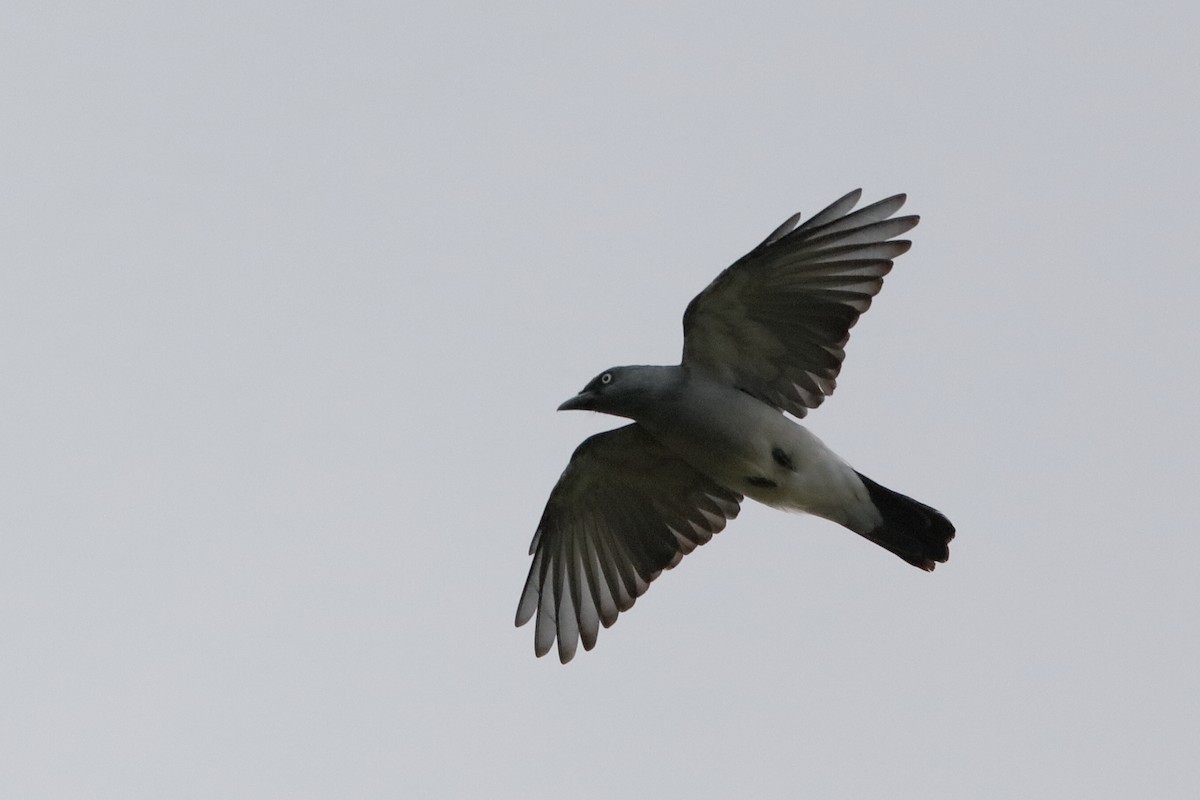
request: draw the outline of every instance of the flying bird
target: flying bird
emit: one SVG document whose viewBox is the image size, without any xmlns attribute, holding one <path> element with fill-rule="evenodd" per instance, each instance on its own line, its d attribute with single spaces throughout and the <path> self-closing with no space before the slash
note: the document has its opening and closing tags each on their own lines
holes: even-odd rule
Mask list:
<svg viewBox="0 0 1200 800">
<path fill-rule="evenodd" d="M 663 570 L 671 568 L 736 517 L 745 496 L 778 509 L 812 514 L 842 525 L 925 571 L 946 560 L 955 529 L 947 518 L 931 507 L 884 487 L 854 470 L 813 434 L 784 414 L 802 418 L 834 391 L 850 329 L 870 305 L 897 257 L 910 249 L 911 241 L 894 239 L 917 226 L 919 216 L 893 216 L 907 200 L 901 193 L 854 211 L 862 192 L 856 189 L 802 223 L 796 213 L 723 273 L 689 303 L 683 318 L 684 343 L 680 365 L 616 367 L 603 371 L 558 408 L 589 410 L 631 419 L 634 423 L 589 437 L 576 449 L 549 498 L 529 548 L 533 559 L 516 613 L 517 627 L 535 617 L 535 654 L 546 655 L 556 640 L 559 659 L 564 665 L 574 657 L 579 640 L 588 651 L 595 645 L 600 624 L 609 628 Z"/>
</svg>

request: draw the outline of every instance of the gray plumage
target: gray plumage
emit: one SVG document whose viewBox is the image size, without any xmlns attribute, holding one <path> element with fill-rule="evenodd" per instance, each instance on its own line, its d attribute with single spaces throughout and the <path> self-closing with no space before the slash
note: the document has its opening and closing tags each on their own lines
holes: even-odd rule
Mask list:
<svg viewBox="0 0 1200 800">
<path fill-rule="evenodd" d="M 781 509 L 810 513 L 837 522 L 926 571 L 947 560 L 954 527 L 937 511 L 861 476 L 806 429 L 780 412 L 802 417 L 834 391 L 850 329 L 876 296 L 896 257 L 910 249 L 910 241 L 893 239 L 916 226 L 917 216 L 892 217 L 906 201 L 900 194 L 854 211 L 862 192 L 856 189 L 800 225 L 798 213 L 720 275 L 688 305 L 684 315 L 684 348 L 679 366 L 617 366 L 602 373 L 559 408 L 592 410 L 632 419 L 635 423 L 590 437 L 578 447 L 551 494 L 529 550 L 533 560 L 515 617 L 519 627 L 535 616 L 535 653 L 544 656 L 557 641 L 560 661 L 570 661 L 580 640 L 589 651 L 595 644 L 600 624 L 608 627 L 644 593 L 652 581 L 736 517 L 744 496 Z"/>
</svg>

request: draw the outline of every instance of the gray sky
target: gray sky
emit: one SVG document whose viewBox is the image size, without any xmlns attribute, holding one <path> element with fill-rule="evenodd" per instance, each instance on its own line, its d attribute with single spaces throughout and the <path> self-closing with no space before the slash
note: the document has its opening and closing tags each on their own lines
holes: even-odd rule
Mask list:
<svg viewBox="0 0 1200 800">
<path fill-rule="evenodd" d="M 1197 644 L 1197 221 L 1200 14 L 1193 3 L 743 5 L 733 14 L 680 5 L 488 4 L 304 3 L 110 4 L 14 3 L 0 37 L 0 375 L 0 785 L 11 798 L 679 797 L 1193 798 L 1200 787 L 1200 648 Z M 796 209 L 809 214 L 858 185 L 869 201 L 904 190 L 923 221 L 873 307 L 854 330 L 837 393 L 807 424 L 863 474 L 942 509 L 959 527 L 949 564 L 926 575 L 831 523 L 755 506 L 670 573 L 569 667 L 533 656 L 532 629 L 511 627 L 531 535 L 549 491 L 577 442 L 617 420 L 553 410 L 604 366 L 678 361 L 685 303 Z"/>
</svg>

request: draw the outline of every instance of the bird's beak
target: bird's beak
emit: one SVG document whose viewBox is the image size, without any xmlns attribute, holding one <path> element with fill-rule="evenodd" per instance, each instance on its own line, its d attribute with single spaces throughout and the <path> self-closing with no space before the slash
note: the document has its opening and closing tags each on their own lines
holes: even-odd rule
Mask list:
<svg viewBox="0 0 1200 800">
<path fill-rule="evenodd" d="M 583 391 L 564 402 L 558 407 L 557 411 L 570 410 L 586 410 L 591 409 L 594 400 L 594 396 L 591 392 Z"/>
</svg>

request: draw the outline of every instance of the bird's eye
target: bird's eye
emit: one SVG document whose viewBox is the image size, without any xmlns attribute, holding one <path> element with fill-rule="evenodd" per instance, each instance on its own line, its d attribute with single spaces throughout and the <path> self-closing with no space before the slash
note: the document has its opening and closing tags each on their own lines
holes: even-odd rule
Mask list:
<svg viewBox="0 0 1200 800">
<path fill-rule="evenodd" d="M 609 384 L 612 380 L 612 374 L 607 372 L 601 375 L 600 380 L 602 384 Z"/>
</svg>

